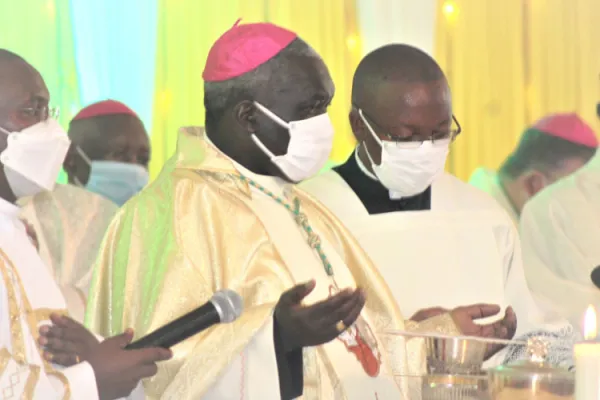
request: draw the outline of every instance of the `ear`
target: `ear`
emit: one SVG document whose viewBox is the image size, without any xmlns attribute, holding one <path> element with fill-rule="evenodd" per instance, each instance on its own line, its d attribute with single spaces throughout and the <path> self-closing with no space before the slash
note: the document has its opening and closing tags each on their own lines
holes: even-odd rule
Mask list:
<svg viewBox="0 0 600 400">
<path fill-rule="evenodd" d="M 258 125 L 256 117 L 257 109 L 253 103 L 248 100 L 244 100 L 236 105 L 233 110 L 235 118 L 239 125 L 243 127 L 247 132 L 251 133 L 255 133 L 258 129 Z"/>
<path fill-rule="evenodd" d="M 367 133 L 367 128 L 358 111 L 356 108 L 352 108 L 349 114 L 349 121 L 353 132 L 356 139 L 359 143 L 365 141 Z"/>
<path fill-rule="evenodd" d="M 543 189 L 548 185 L 548 179 L 541 172 L 537 171 L 531 171 L 526 174 L 523 180 L 524 181 L 525 189 L 529 196 L 531 197 L 533 196 Z"/>
</svg>

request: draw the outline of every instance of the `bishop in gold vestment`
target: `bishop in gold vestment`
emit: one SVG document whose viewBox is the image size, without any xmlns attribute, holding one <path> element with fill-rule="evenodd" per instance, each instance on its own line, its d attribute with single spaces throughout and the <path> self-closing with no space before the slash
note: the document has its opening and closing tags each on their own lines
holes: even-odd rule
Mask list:
<svg viewBox="0 0 600 400">
<path fill-rule="evenodd" d="M 243 369 L 248 355 L 245 349 L 270 320 L 273 309 L 281 293 L 295 283 L 295 272 L 283 259 L 272 232 L 262 223 L 254 202 L 256 195 L 238 179 L 239 173 L 234 164 L 204 140 L 200 128 L 187 128 L 180 133 L 174 169 L 168 168 L 144 191 L 121 210 L 108 231 L 91 290 L 87 323 L 94 331 L 108 336 L 131 325 L 139 336 L 150 332 L 207 301 L 215 291 L 224 288 L 234 289 L 244 297 L 245 311 L 234 324 L 218 326 L 177 345 L 173 360 L 163 364 L 157 376 L 145 384 L 149 398 L 201 398 L 225 378 L 236 395 L 242 386 L 250 393 L 261 390 L 241 374 L 234 379 L 226 372 L 236 358 Z M 387 286 L 355 240 L 332 214 L 306 193 L 294 190 L 294 194 L 300 198 L 302 207 L 315 229 L 335 248 L 356 284 L 366 289 L 367 303 L 364 312 L 383 354 L 384 366 L 390 375 L 408 373 L 404 343 L 396 337 L 378 334 L 387 330 L 407 328 L 457 333 L 451 318 L 445 315 L 417 324 L 411 321 L 406 324 Z M 304 352 L 305 374 L 304 399 L 335 399 L 333 390 L 340 378 L 330 364 L 336 363 L 322 348 L 309 348 Z M 421 361 L 417 344 L 408 358 L 414 368 L 420 371 Z M 261 368 L 259 359 L 254 366 L 251 361 L 247 367 Z M 309 246 L 304 243 L 294 243 L 295 246 Z"/>
<path fill-rule="evenodd" d="M 337 218 L 311 196 L 292 185 L 314 174 L 325 164 L 333 142 L 333 129 L 326 111 L 333 94 L 333 84 L 322 58 L 294 33 L 271 24 L 237 24 L 214 43 L 203 74 L 207 133 L 198 127 L 181 130 L 176 156 L 168 163 L 156 181 L 125 205 L 108 229 L 91 289 L 87 322 L 95 331 L 107 334 L 132 326 L 138 335 L 144 335 L 206 302 L 218 289 L 233 289 L 242 296 L 245 309 L 240 318 L 231 324 L 219 324 L 173 347 L 174 359 L 162 365 L 158 375 L 145 384 L 150 399 L 289 399 L 416 400 L 404 375 L 423 371 L 421 343 L 386 333 L 391 330 L 412 329 L 458 333 L 451 316 L 445 314 L 419 324 L 406 323 L 390 290 L 362 249 Z M 289 293 L 297 288 L 310 288 L 290 307 L 286 301 Z M 355 301 L 338 304 L 346 294 Z M 313 279 L 315 285 L 300 285 Z M 318 314 L 319 306 L 329 311 Z"/>
</svg>

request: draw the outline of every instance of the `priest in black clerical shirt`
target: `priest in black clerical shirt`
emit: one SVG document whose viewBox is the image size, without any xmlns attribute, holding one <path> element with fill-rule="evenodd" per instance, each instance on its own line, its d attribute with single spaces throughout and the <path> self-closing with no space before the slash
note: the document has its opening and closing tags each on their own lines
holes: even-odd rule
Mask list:
<svg viewBox="0 0 600 400">
<path fill-rule="evenodd" d="M 377 214 L 398 211 L 418 211 L 431 209 L 431 186 L 428 187 L 422 192 L 406 198 L 390 199 L 389 190 L 379 182 L 373 172 L 369 171 L 360 160 L 358 154 L 358 150 L 355 150 L 349 159 L 343 164 L 333 169 L 348 185 L 361 201 L 369 214 Z"/>
<path fill-rule="evenodd" d="M 450 88 L 441 68 L 428 54 L 407 45 L 393 44 L 375 50 L 363 59 L 355 72 L 352 89 L 352 108 L 348 117 L 357 142 L 356 150 L 343 165 L 303 183 L 301 187 L 316 197 L 341 219 L 374 261 L 405 315 L 429 308 L 432 314 L 444 311 L 438 305 L 448 308 L 474 303 L 496 303 L 507 309 L 505 318 L 513 318 L 512 307 L 519 319 L 517 335 L 543 334 L 555 338 L 553 352 L 563 362 L 569 365 L 571 356 L 567 348 L 572 337 L 560 337 L 558 331 L 566 325 L 539 308 L 529 291 L 524 277 L 518 235 L 510 218 L 494 199 L 445 172 L 444 167 L 453 141 L 469 139 L 460 135 L 461 127 L 453 113 Z M 502 351 L 489 361 L 489 366 L 524 356 L 523 348 L 515 346 Z"/>
</svg>

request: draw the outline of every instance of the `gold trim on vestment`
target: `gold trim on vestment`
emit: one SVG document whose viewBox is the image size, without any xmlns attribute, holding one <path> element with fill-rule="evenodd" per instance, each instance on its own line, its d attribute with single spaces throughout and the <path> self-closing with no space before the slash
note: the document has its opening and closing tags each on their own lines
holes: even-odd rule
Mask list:
<svg viewBox="0 0 600 400">
<path fill-rule="evenodd" d="M 20 364 L 25 364 L 26 359 L 25 352 L 26 351 L 24 342 L 23 333 L 20 320 L 21 316 L 20 308 L 16 297 L 16 293 L 14 285 L 14 281 L 18 281 L 18 276 L 13 276 L 14 272 L 14 268 L 12 268 L 12 273 L 8 272 L 7 263 L 10 263 L 2 250 L 0 250 L 0 255 L 5 256 L 0 261 L 0 272 L 5 283 L 7 292 L 8 306 L 12 351 L 12 358 Z"/>
<path fill-rule="evenodd" d="M 52 313 L 62 314 L 67 315 L 66 310 L 56 310 L 45 308 L 33 310 L 29 301 L 20 276 L 17 270 L 4 251 L 0 248 L 0 270 L 7 289 L 11 336 L 13 351 L 12 358 L 20 365 L 29 367 L 30 371 L 30 375 L 26 384 L 26 393 L 34 391 L 39 379 L 40 371 L 40 367 L 27 363 L 23 328 L 20 320 L 22 313 L 16 298 L 15 281 L 18 286 L 26 320 L 32 336 L 38 331 L 39 322 L 47 320 Z M 56 370 L 52 365 L 43 358 L 43 350 L 36 339 L 35 341 L 36 347 L 43 361 L 44 369 L 48 375 L 54 376 L 64 384 L 64 400 L 70 398 L 70 386 L 68 381 L 64 375 Z M 15 279 L 9 279 L 11 274 Z M 11 270 L 9 274 L 8 267 Z"/>
<path fill-rule="evenodd" d="M 4 373 L 4 369 L 5 370 L 12 357 L 9 351 L 5 346 L 4 348 L 0 349 L 0 375 L 1 377 Z"/>
<path fill-rule="evenodd" d="M 33 399 L 33 395 L 35 391 L 35 388 L 39 379 L 41 367 L 34 365 L 29 365 L 29 375 L 25 384 L 24 389 L 23 395 L 23 399 Z M 64 400 L 69 398 L 63 397 Z"/>
</svg>

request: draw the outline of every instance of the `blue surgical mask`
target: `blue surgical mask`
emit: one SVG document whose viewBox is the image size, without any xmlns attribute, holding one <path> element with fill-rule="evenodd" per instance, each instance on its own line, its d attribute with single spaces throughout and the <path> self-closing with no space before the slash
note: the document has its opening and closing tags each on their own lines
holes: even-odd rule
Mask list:
<svg viewBox="0 0 600 400">
<path fill-rule="evenodd" d="M 149 178 L 148 171 L 140 165 L 128 163 L 109 161 L 92 161 L 90 173 L 87 184 L 85 186 L 88 190 L 103 196 L 109 199 L 120 206 L 124 205 L 128 200 L 142 190 L 148 184 Z"/>
</svg>

